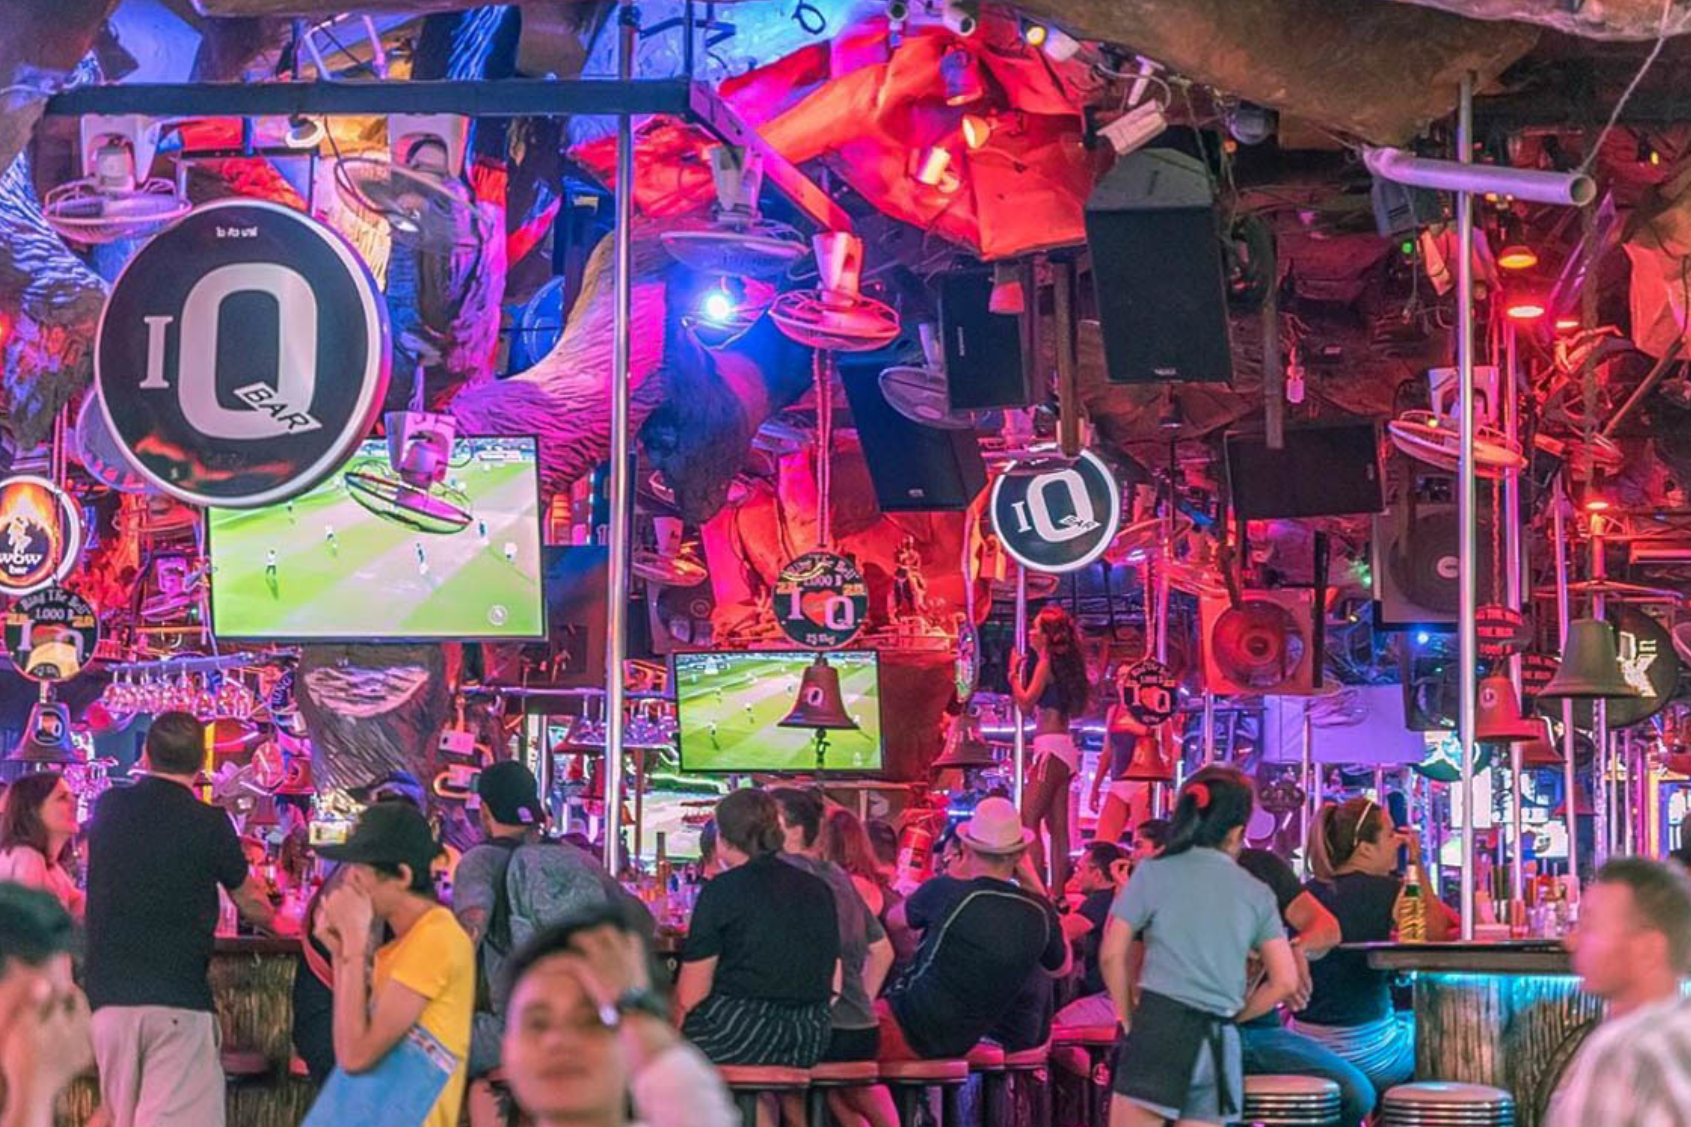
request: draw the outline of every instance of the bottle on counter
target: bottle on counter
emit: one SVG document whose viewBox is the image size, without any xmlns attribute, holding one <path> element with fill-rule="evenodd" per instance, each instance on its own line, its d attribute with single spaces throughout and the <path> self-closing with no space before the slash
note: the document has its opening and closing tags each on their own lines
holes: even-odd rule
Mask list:
<svg viewBox="0 0 1691 1127">
<path fill-rule="evenodd" d="M 1394 918 L 1398 942 L 1407 943 L 1426 942 L 1426 905 L 1417 880 L 1412 876 L 1407 879 L 1394 907 Z"/>
</svg>

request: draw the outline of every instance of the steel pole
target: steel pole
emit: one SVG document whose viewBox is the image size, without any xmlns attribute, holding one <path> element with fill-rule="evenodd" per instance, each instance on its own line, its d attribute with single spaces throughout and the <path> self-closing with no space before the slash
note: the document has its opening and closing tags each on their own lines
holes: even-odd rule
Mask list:
<svg viewBox="0 0 1691 1127">
<path fill-rule="evenodd" d="M 1594 865 L 1601 868 L 1613 850 L 1611 806 L 1611 766 L 1612 760 L 1606 701 L 1600 698 L 1593 701 L 1595 755 L 1593 788 L 1594 836 Z M 1592 579 L 1600 580 L 1606 577 L 1604 554 L 1604 523 L 1601 515 L 1592 515 L 1591 520 L 1591 553 L 1590 574 Z M 1606 617 L 1606 598 L 1600 593 L 1592 596 L 1592 616 L 1601 622 Z"/>
<path fill-rule="evenodd" d="M 609 492 L 610 512 L 607 606 L 604 861 L 613 876 L 620 871 L 624 720 L 624 658 L 627 645 L 629 542 L 632 504 L 629 476 L 629 392 L 632 319 L 632 240 L 634 169 L 634 141 L 631 115 L 622 114 L 617 121 L 617 178 L 615 189 L 614 274 L 615 287 Z M 635 5 L 626 1 L 619 6 L 619 78 L 625 82 L 633 78 L 639 11 Z"/>
<path fill-rule="evenodd" d="M 1012 698 L 1011 711 L 1014 720 L 1013 735 L 1013 799 L 1018 810 L 1022 808 L 1026 761 L 1026 743 L 1025 720 Z M 1018 648 L 1026 645 L 1028 626 L 1027 603 L 1027 571 L 1025 565 L 1017 563 L 1013 645 Z"/>
<path fill-rule="evenodd" d="M 1304 798 L 1300 812 L 1300 852 L 1302 875 L 1308 879 L 1312 875 L 1309 854 L 1309 841 L 1310 829 L 1313 823 L 1313 810 L 1318 799 L 1315 767 L 1313 759 L 1313 727 L 1310 701 L 1306 699 L 1303 705 L 1301 724 L 1300 780 L 1304 790 Z"/>
<path fill-rule="evenodd" d="M 1523 574 L 1520 527 L 1520 486 L 1518 469 L 1510 468 L 1503 479 L 1502 502 L 1496 519 L 1502 523 L 1505 578 L 1504 590 L 1506 607 L 1521 611 Z M 1518 742 L 1509 744 L 1510 760 L 1509 818 L 1512 837 L 1510 868 L 1511 896 L 1513 900 L 1525 900 L 1525 880 L 1522 813 L 1522 783 L 1524 746 Z M 1504 329 L 1505 362 L 1500 385 L 1503 427 L 1506 441 L 1514 444 L 1518 439 L 1517 328 L 1510 320 Z M 1509 674 L 1517 702 L 1522 700 L 1522 658 L 1516 653 L 1508 661 Z"/>
<path fill-rule="evenodd" d="M 1214 733 L 1215 711 L 1215 697 L 1213 691 L 1207 688 L 1203 692 L 1203 762 L 1206 767 L 1215 761 L 1215 738 Z"/>
<path fill-rule="evenodd" d="M 1475 919 L 1475 813 L 1473 777 L 1475 764 L 1474 729 L 1476 694 L 1477 639 L 1475 625 L 1476 597 L 1476 477 L 1474 456 L 1473 223 L 1471 191 L 1465 186 L 1456 193 L 1457 233 L 1457 343 L 1460 396 L 1460 433 L 1458 487 L 1459 554 L 1459 721 L 1462 802 L 1460 907 L 1462 940 L 1473 940 Z M 1472 112 L 1474 73 L 1465 71 L 1460 84 L 1456 139 L 1458 161 L 1464 165 L 1472 161 Z"/>
<path fill-rule="evenodd" d="M 1576 747 L 1577 743 L 1573 719 L 1573 701 L 1565 698 L 1562 702 L 1565 809 L 1566 832 L 1568 839 L 1568 873 L 1573 876 L 1576 888 L 1579 878 Z M 1552 494 L 1552 536 L 1555 555 L 1555 574 L 1561 651 L 1565 653 L 1570 616 L 1570 602 L 1565 497 L 1559 477 Z"/>
</svg>

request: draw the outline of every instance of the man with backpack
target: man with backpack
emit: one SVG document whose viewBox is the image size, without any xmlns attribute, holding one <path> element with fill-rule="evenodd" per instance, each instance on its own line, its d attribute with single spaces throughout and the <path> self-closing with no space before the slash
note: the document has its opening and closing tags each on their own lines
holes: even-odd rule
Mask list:
<svg viewBox="0 0 1691 1127">
<path fill-rule="evenodd" d="M 509 992 L 503 968 L 514 951 L 542 929 L 618 899 L 621 892 L 591 854 L 574 846 L 542 838 L 544 812 L 534 775 L 519 761 L 501 761 L 481 771 L 476 785 L 484 842 L 464 852 L 454 876 L 453 909 L 462 927 L 468 932 L 477 949 L 477 995 L 470 1056 L 471 1088 L 469 1102 L 472 1127 L 501 1122 L 497 1098 L 486 1078 L 500 1063 L 500 1046 Z"/>
</svg>

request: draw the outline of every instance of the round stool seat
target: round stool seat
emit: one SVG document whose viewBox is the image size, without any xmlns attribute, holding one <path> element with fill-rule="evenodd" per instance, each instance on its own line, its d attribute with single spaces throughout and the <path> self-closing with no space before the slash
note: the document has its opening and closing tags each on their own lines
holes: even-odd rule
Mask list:
<svg viewBox="0 0 1691 1127">
<path fill-rule="evenodd" d="M 1513 1127 L 1515 1120 L 1513 1096 L 1505 1090 L 1485 1085 L 1449 1082 L 1422 1082 L 1396 1086 L 1386 1092 L 1381 1102 L 1380 1127 Z"/>
<path fill-rule="evenodd" d="M 1244 1085 L 1244 1121 L 1271 1127 L 1331 1127 L 1338 1124 L 1341 1111 L 1341 1095 L 1337 1083 L 1320 1078 L 1293 1074 L 1246 1075 Z"/>
<path fill-rule="evenodd" d="M 965 1059 L 970 1068 L 975 1071 L 1002 1071 L 1005 1067 L 1006 1052 L 1001 1047 L 985 1042 L 979 1042 L 967 1052 Z"/>
<path fill-rule="evenodd" d="M 880 1063 L 879 1069 L 880 1078 L 890 1083 L 903 1084 L 959 1084 L 967 1081 L 970 1068 L 966 1059 L 938 1059 Z"/>
<path fill-rule="evenodd" d="M 880 1067 L 876 1061 L 856 1061 L 852 1062 L 830 1062 L 820 1063 L 810 1070 L 809 1076 L 811 1084 L 835 1086 L 855 1086 L 875 1083 L 880 1077 Z"/>
<path fill-rule="evenodd" d="M 720 1065 L 717 1070 L 728 1087 L 767 1091 L 807 1088 L 809 1081 L 809 1071 L 800 1068 L 784 1066 L 742 1065 Z"/>
<path fill-rule="evenodd" d="M 253 1050 L 223 1050 L 220 1055 L 222 1069 L 226 1076 L 239 1077 L 263 1076 L 270 1071 L 269 1059 L 261 1052 Z"/>
<path fill-rule="evenodd" d="M 1118 1026 L 1112 1025 L 1057 1025 L 1052 1028 L 1052 1043 L 1056 1045 L 1083 1045 L 1106 1046 L 1113 1045 L 1116 1038 Z"/>
<path fill-rule="evenodd" d="M 1047 1043 L 1029 1049 L 1014 1051 L 1003 1051 L 1003 1067 L 1008 1070 L 1017 1071 L 1033 1070 L 1045 1067 L 1049 1063 L 1051 1044 Z"/>
</svg>

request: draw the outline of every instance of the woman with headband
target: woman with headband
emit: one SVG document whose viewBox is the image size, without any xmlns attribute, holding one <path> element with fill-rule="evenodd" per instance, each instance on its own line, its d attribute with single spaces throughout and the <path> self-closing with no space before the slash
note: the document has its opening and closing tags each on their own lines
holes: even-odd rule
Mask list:
<svg viewBox="0 0 1691 1127">
<path fill-rule="evenodd" d="M 1180 791 L 1165 848 L 1155 857 L 1141 863 L 1112 907 L 1099 952 L 1103 977 L 1127 1037 L 1115 1069 L 1110 1121 L 1112 1127 L 1151 1127 L 1169 1122 L 1230 1124 L 1241 1116 L 1243 1084 L 1239 1023 L 1265 1014 L 1298 989 L 1298 969 L 1273 892 L 1236 862 L 1255 800 L 1249 780 L 1235 769 L 1211 766 L 1195 774 Z M 1137 986 L 1131 981 L 1128 954 L 1135 937 L 1145 944 L 1143 966 Z M 1265 972 L 1253 985 L 1246 966 L 1254 954 Z"/>
<path fill-rule="evenodd" d="M 1322 807 L 1310 830 L 1309 855 L 1315 878 L 1305 886 L 1338 918 L 1345 944 L 1391 940 L 1395 906 L 1405 881 L 1396 873 L 1399 849 L 1404 847 L 1427 909 L 1427 939 L 1437 941 L 1455 937 L 1456 916 L 1435 897 L 1421 858 L 1419 837 L 1410 830 L 1396 830 L 1386 810 L 1372 799 L 1360 797 Z M 1390 992 L 1390 972 L 1371 969 L 1364 952 L 1340 949 L 1311 964 L 1313 990 L 1308 1005 L 1296 1014 L 1291 1029 L 1321 1043 L 1362 1071 L 1380 1092 L 1411 1078 L 1415 1066 L 1412 1017 L 1394 1013 Z"/>
<path fill-rule="evenodd" d="M 1060 607 L 1049 604 L 1036 616 L 1027 639 L 1035 657 L 1031 670 L 1019 649 L 1011 652 L 1010 686 L 1020 713 L 1035 715 L 1036 723 L 1029 774 L 1024 790 L 1021 811 L 1024 826 L 1035 832 L 1032 854 L 1036 870 L 1042 869 L 1043 850 L 1040 834 L 1042 824 L 1050 836 L 1049 888 L 1059 893 L 1067 885 L 1070 849 L 1069 798 L 1071 783 L 1079 767 L 1079 751 L 1070 733 L 1070 725 L 1085 711 L 1089 696 L 1089 679 L 1076 622 Z"/>
</svg>

